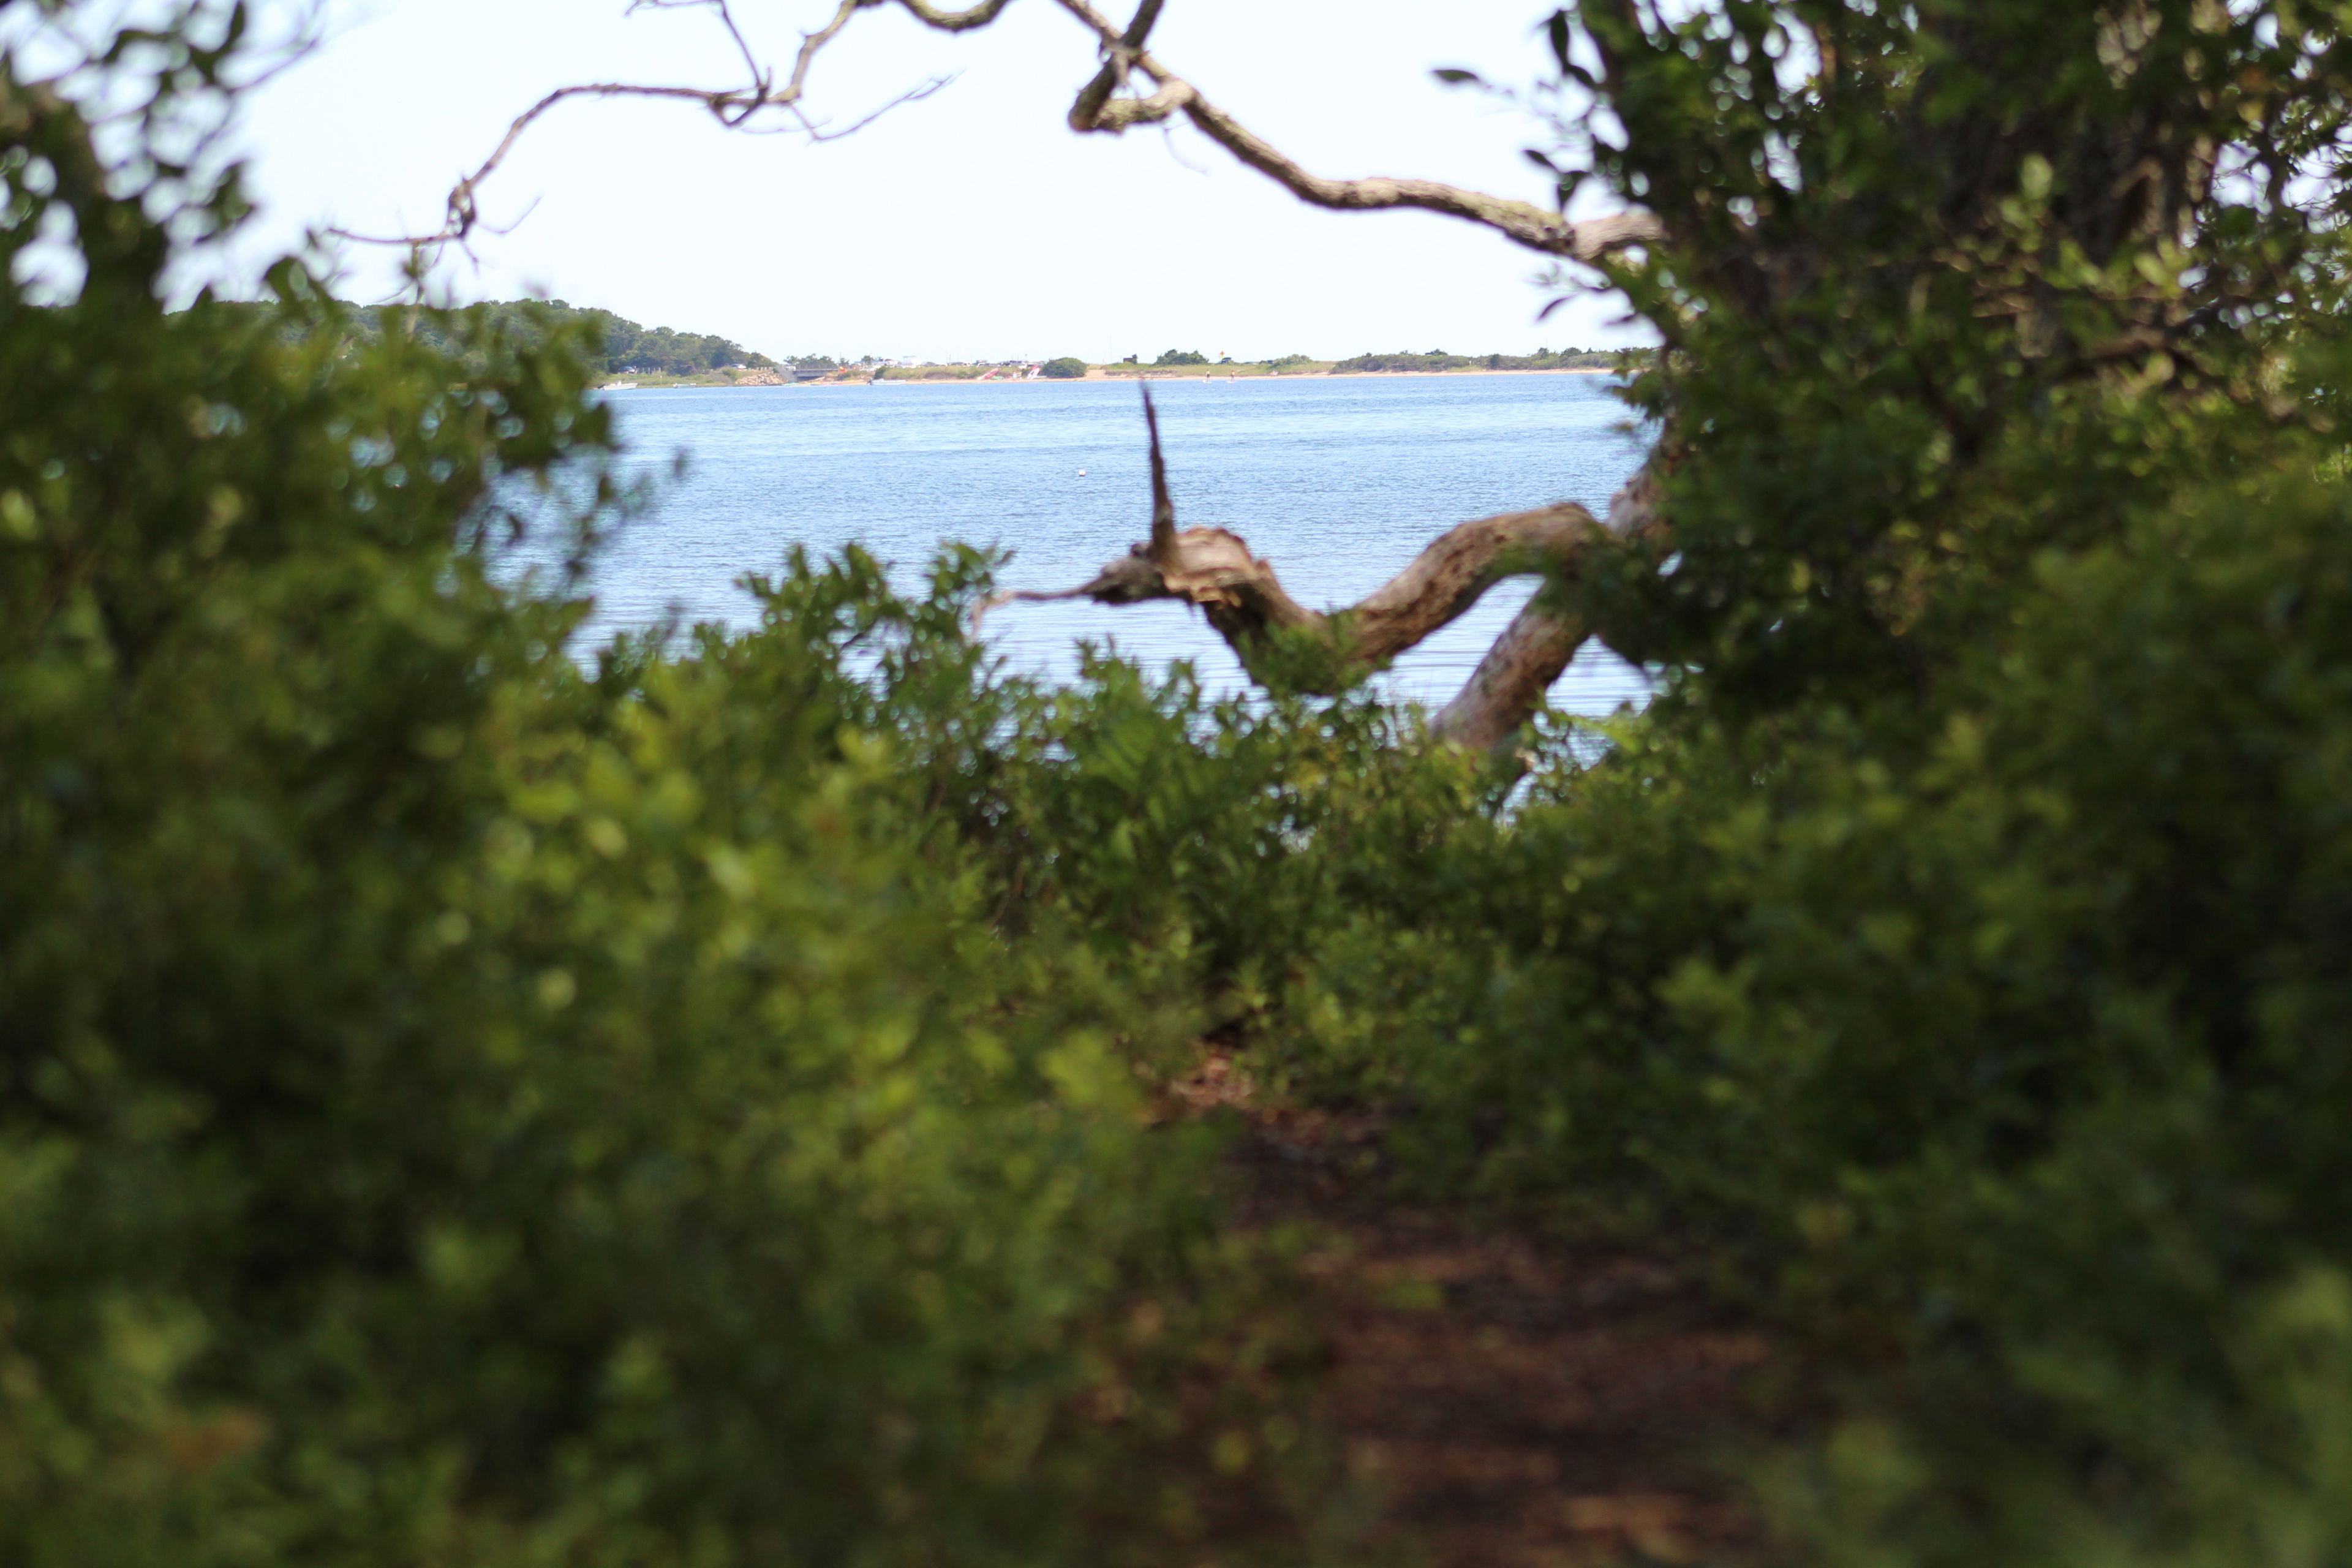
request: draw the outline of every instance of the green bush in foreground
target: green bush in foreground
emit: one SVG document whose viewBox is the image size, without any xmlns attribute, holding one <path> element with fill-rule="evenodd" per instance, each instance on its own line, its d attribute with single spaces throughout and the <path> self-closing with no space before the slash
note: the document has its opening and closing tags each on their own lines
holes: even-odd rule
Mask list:
<svg viewBox="0 0 2352 1568">
<path fill-rule="evenodd" d="M 1554 590 L 1563 606 L 1666 673 L 1663 696 L 1590 770 L 1552 765 L 1513 809 L 1488 816 L 1475 778 L 1446 804 L 1440 764 L 1292 763 L 1213 831 L 1131 838 L 1154 858 L 1093 895 L 1107 911 L 1146 887 L 1247 1001 L 1300 1090 L 1386 1106 L 1408 1173 L 1423 1184 L 1705 1247 L 1727 1284 L 1785 1322 L 1851 1433 L 1781 1472 L 1800 1562 L 2338 1562 L 2347 1552 L 2343 1288 L 2352 1270 L 2352 498 L 2343 489 L 2341 169 L 2312 150 L 2337 144 L 2352 102 L 2352 56 L 2336 13 L 2279 5 L 2096 7 L 1997 0 L 1979 5 L 1586 7 L 1556 22 L 1559 69 L 1614 117 L 1567 153 L 1665 223 L 1666 239 L 1608 268 L 1665 344 L 1630 389 L 1664 433 L 1654 476 L 1670 532 L 1596 555 Z M 1190 771 L 1160 763 L 1118 816 L 1181 821 Z M 1199 851 L 1263 824 L 1270 841 L 1238 871 Z M 2214 180 L 2203 150 L 2227 145 L 2262 181 Z M 1355 724 L 1344 708 L 1299 717 L 1328 742 Z M 1236 723 L 1202 744 L 1244 755 Z"/>
<path fill-rule="evenodd" d="M 2231 1416 L 2249 1392 L 2233 1348 L 2306 1268 L 2352 1266 L 2351 975 L 2343 962 L 2352 896 L 2352 493 L 2286 476 L 2152 516 L 2116 545 L 2050 563 L 2018 606 L 2015 631 L 1949 681 L 1916 752 L 1885 744 L 1918 720 L 1830 722 L 1764 757 L 1697 714 L 1661 712 L 1558 803 L 1530 805 L 1505 846 L 1451 902 L 1359 912 L 1317 955 L 1291 1005 L 1311 1071 L 1412 1093 L 1427 1168 L 1525 1194 L 1564 1194 L 1715 1229 L 1794 1318 L 1867 1379 L 1867 1399 L 1933 1409 L 1933 1439 L 1975 1489 L 2014 1469 L 2082 1465 L 2165 1496 L 2223 1431 L 2262 1448 L 2273 1436 Z"/>
<path fill-rule="evenodd" d="M 1146 705 L 1106 684 L 1060 698 L 1045 755 L 993 831 L 1014 857 L 1006 879 L 1046 906 L 1076 906 L 1113 949 L 1184 954 L 1299 1092 L 1386 1106 L 1408 1181 L 1707 1250 L 1727 1287 L 1781 1321 L 1849 1428 L 1818 1456 L 1769 1467 L 1802 1562 L 2327 1563 L 2352 1542 L 2342 1444 L 2351 1416 L 2352 969 L 2352 489 L 2309 477 L 2327 442 L 2280 436 L 2276 465 L 2171 501 L 2121 505 L 2106 543 L 2044 553 L 2008 595 L 2007 629 L 1972 645 L 1921 701 L 1812 707 L 1766 728 L 1727 722 L 1696 680 L 1612 730 L 1614 751 L 1591 768 L 1554 762 L 1507 813 L 1467 760 L 1417 752 L 1395 718 L 1357 703 L 1207 710 L 1181 680 Z M 2218 421 L 2193 452 L 2222 454 L 2236 438 Z"/>
<path fill-rule="evenodd" d="M 493 567 L 512 505 L 560 543 L 563 497 L 582 500 L 574 547 L 593 549 L 607 416 L 584 395 L 595 346 L 551 319 L 521 336 L 485 311 L 433 316 L 444 353 L 397 332 L 353 345 L 339 310 L 289 264 L 271 311 L 156 305 L 166 234 L 234 220 L 233 187 L 160 221 L 100 167 L 71 103 L 0 78 L 16 254 L 48 209 L 70 213 L 88 275 L 69 304 L 0 292 L 0 1561 L 26 1564 L 1015 1563 L 1194 1559 L 1202 1533 L 1284 1516 L 1266 1468 L 1297 1427 L 1274 1403 L 1290 1331 L 1212 1226 L 1202 1138 L 1154 1125 L 1138 1074 L 1192 1018 L 1040 919 L 1013 945 L 992 924 L 995 893 L 951 827 L 988 774 L 982 743 L 1028 696 L 993 686 L 958 627 L 984 581 L 976 557 L 951 556 L 929 603 L 904 604 L 864 557 L 793 570 L 766 591 L 760 629 L 672 656 L 624 647 L 584 673 L 564 650 L 582 605 Z M 180 38 L 157 93 L 201 95 L 220 61 Z"/>
</svg>

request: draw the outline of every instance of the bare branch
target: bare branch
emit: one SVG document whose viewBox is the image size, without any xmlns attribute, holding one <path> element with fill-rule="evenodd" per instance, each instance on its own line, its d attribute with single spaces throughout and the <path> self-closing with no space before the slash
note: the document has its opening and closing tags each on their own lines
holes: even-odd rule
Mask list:
<svg viewBox="0 0 2352 1568">
<path fill-rule="evenodd" d="M 453 187 L 446 203 L 446 218 L 441 229 L 421 236 L 373 237 L 340 227 L 329 227 L 328 233 L 362 243 L 403 245 L 421 248 L 467 239 L 480 222 L 476 195 L 480 184 L 499 168 L 524 133 L 537 121 L 560 104 L 578 99 L 635 98 L 689 101 L 704 105 L 725 121 L 724 106 L 743 95 L 687 87 L 672 87 L 614 82 L 573 85 L 552 90 L 510 123 L 506 135 L 483 163 Z"/>
<path fill-rule="evenodd" d="M 1101 128 L 1105 111 L 1112 94 L 1127 85 L 1135 52 L 1141 48 L 1162 7 L 1163 0 L 1143 0 L 1129 27 L 1119 36 L 1114 47 L 1105 49 L 1105 63 L 1095 78 L 1081 90 L 1068 116 L 1072 128 L 1084 132 Z"/>
<path fill-rule="evenodd" d="M 858 12 L 884 4 L 884 0 L 838 0 L 833 16 L 822 26 L 803 36 L 790 78 L 780 87 L 760 64 L 736 23 L 727 0 L 638 0 L 632 9 L 715 8 L 751 68 L 753 79 L 749 89 L 711 89 L 614 82 L 572 85 L 552 90 L 516 119 L 488 159 L 452 187 L 442 228 L 425 236 L 370 237 L 338 228 L 327 232 L 365 243 L 403 244 L 419 251 L 451 243 L 463 244 L 479 224 L 477 191 L 496 172 L 528 129 L 557 105 L 578 99 L 635 98 L 698 103 L 730 129 L 739 128 L 764 110 L 788 111 L 813 139 L 826 140 L 853 132 L 891 108 L 929 96 L 945 83 L 940 78 L 906 92 L 844 131 L 827 132 L 799 110 L 812 67 L 819 52 L 843 31 Z M 965 12 L 938 13 L 919 0 L 898 0 L 900 5 L 929 25 L 955 31 L 991 21 L 1010 0 L 987 0 Z"/>
<path fill-rule="evenodd" d="M 1107 63 L 1074 102 L 1069 121 L 1077 131 L 1118 132 L 1134 124 L 1158 121 L 1180 111 L 1213 142 L 1308 204 L 1339 210 L 1422 209 L 1479 223 L 1529 249 L 1590 263 L 1619 249 L 1656 240 L 1664 232 L 1653 216 L 1632 213 L 1572 224 L 1560 214 L 1529 204 L 1432 181 L 1380 177 L 1343 181 L 1313 174 L 1244 127 L 1147 52 L 1142 42 L 1160 8 L 1159 0 L 1146 0 L 1130 28 L 1120 30 L 1087 0 L 1057 0 L 1064 9 L 1097 34 Z M 1109 95 L 1135 71 L 1150 79 L 1156 89 L 1149 98 L 1114 99 Z"/>
<path fill-rule="evenodd" d="M 631 0 L 627 12 L 696 9 L 714 10 L 744 61 L 754 92 L 764 95 L 772 82 L 772 75 L 762 65 L 736 21 L 729 0 Z"/>
<path fill-rule="evenodd" d="M 955 79 L 951 76 L 933 77 L 873 109 L 846 125 L 835 129 L 810 116 L 796 104 L 789 110 L 801 134 L 813 142 L 826 142 L 854 135 L 900 107 L 929 98 Z"/>
</svg>

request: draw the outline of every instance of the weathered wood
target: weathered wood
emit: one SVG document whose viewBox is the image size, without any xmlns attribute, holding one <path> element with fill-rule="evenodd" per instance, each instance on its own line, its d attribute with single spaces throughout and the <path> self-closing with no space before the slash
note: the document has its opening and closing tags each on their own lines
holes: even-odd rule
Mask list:
<svg viewBox="0 0 2352 1568">
<path fill-rule="evenodd" d="M 1581 621 L 1551 609 L 1539 597 L 1520 612 L 1486 652 L 1460 691 L 1433 720 L 1433 733 L 1468 749 L 1497 752 L 1509 748 L 1589 636 Z"/>
<path fill-rule="evenodd" d="M 1194 605 L 1234 649 L 1253 679 L 1326 691 L 1381 668 L 1467 611 L 1496 584 L 1517 574 L 1572 580 L 1589 552 L 1656 526 L 1646 471 L 1612 500 L 1608 526 L 1572 501 L 1463 522 L 1434 540 L 1391 580 L 1351 607 L 1323 613 L 1303 606 L 1284 588 L 1271 562 L 1256 557 L 1241 536 L 1220 527 L 1179 529 L 1149 384 L 1143 388 L 1152 492 L 1150 535 L 1076 589 L 1001 594 L 987 605 L 1083 598 L 1113 605 L 1173 598 Z M 1476 750 L 1508 747 L 1588 635 L 1586 627 L 1540 596 L 1516 618 L 1432 725 L 1437 736 Z M 1319 641 L 1320 660 L 1282 658 L 1285 634 Z"/>
</svg>

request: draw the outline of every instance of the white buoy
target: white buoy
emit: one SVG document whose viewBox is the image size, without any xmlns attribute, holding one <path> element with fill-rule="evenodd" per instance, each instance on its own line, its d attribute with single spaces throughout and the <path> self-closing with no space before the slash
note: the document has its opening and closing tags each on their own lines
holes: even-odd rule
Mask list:
<svg viewBox="0 0 2352 1568">
<path fill-rule="evenodd" d="M 1086 477 L 1088 471 L 1084 468 L 1076 469 L 1077 477 Z"/>
</svg>

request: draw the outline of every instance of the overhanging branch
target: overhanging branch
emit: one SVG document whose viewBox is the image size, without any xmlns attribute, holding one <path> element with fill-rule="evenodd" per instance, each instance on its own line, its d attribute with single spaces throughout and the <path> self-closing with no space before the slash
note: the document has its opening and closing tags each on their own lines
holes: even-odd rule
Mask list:
<svg viewBox="0 0 2352 1568">
<path fill-rule="evenodd" d="M 1161 121 L 1180 111 L 1199 130 L 1244 164 L 1266 175 L 1304 202 L 1337 210 L 1419 209 L 1465 219 L 1493 229 L 1527 248 L 1589 263 L 1623 248 L 1654 241 L 1663 231 L 1649 215 L 1625 214 L 1576 223 L 1541 206 L 1433 181 L 1384 177 L 1334 179 L 1314 174 L 1253 132 L 1148 52 L 1143 42 L 1160 8 L 1160 0 L 1145 0 L 1130 27 L 1120 29 L 1087 0 L 1056 0 L 1062 7 L 1097 34 L 1107 63 L 1074 102 L 1068 122 L 1079 132 L 1119 132 L 1135 124 Z M 1135 72 L 1147 77 L 1156 89 L 1149 97 L 1113 98 L 1113 89 L 1126 85 Z"/>
</svg>

